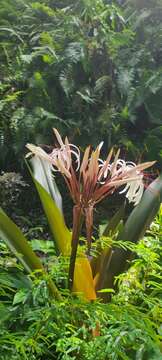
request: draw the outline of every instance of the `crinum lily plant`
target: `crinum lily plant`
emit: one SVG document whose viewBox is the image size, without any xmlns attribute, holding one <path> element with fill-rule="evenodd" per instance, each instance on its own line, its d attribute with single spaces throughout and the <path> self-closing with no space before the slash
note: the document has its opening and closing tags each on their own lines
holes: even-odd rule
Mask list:
<svg viewBox="0 0 162 360">
<path fill-rule="evenodd" d="M 143 180 L 144 176 L 143 171 L 154 164 L 154 162 L 148 162 L 136 165 L 135 163 L 125 161 L 119 158 L 120 150 L 115 155 L 113 149 L 109 152 L 106 160 L 101 159 L 100 155 L 103 144 L 103 142 L 99 144 L 95 150 L 91 150 L 90 145 L 86 148 L 82 157 L 79 149 L 76 145 L 69 143 L 68 138 L 63 141 L 58 131 L 54 128 L 54 133 L 57 140 L 57 145 L 50 153 L 46 153 L 41 147 L 30 144 L 26 145 L 30 152 L 26 155 L 29 156 L 33 155 L 48 162 L 52 168 L 54 173 L 56 172 L 60 172 L 64 178 L 74 203 L 73 212 L 73 225 L 71 245 L 70 263 L 69 268 L 69 288 L 73 289 L 74 276 L 78 244 L 83 221 L 85 218 L 87 245 L 87 259 L 91 249 L 91 241 L 93 226 L 93 212 L 96 204 L 119 189 L 119 193 L 125 194 L 126 198 L 135 205 L 139 203 L 143 194 L 144 188 L 144 184 Z"/>
</svg>

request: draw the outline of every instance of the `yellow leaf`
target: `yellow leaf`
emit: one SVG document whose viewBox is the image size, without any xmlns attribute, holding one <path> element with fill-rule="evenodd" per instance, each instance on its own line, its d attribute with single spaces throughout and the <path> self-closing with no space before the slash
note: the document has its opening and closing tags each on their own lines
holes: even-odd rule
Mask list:
<svg viewBox="0 0 162 360">
<path fill-rule="evenodd" d="M 85 256 L 81 257 L 78 257 L 76 260 L 74 276 L 74 280 L 73 291 L 76 292 L 82 293 L 85 298 L 90 301 L 91 300 L 95 300 L 96 298 L 96 294 L 93 283 L 93 279 L 91 267 L 87 258 Z"/>
</svg>

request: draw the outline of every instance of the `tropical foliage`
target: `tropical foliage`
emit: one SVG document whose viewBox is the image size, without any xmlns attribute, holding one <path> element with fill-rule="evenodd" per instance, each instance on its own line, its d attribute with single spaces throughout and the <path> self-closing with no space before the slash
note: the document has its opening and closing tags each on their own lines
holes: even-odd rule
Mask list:
<svg viewBox="0 0 162 360">
<path fill-rule="evenodd" d="M 160 0 L 152 1 L 104 1 L 100 0 L 58 1 L 47 0 L 38 2 L 15 0 L 17 1 L 2 1 L 0 13 L 0 38 L 2 70 L 0 82 L 1 100 L 0 104 L 1 108 L 0 135 L 1 143 L 1 158 L 2 168 L 11 170 L 10 165 L 11 161 L 14 169 L 22 164 L 22 157 L 21 152 L 26 142 L 30 140 L 36 143 L 45 143 L 51 140 L 50 130 L 53 125 L 80 141 L 80 145 L 84 146 L 91 142 L 95 145 L 103 137 L 107 147 L 116 144 L 132 153 L 133 157 L 140 158 L 142 150 L 142 156 L 151 159 L 160 158 L 161 154 L 161 89 L 161 19 L 162 5 Z"/>
<path fill-rule="evenodd" d="M 162 178 L 160 167 L 162 163 L 162 106 L 161 102 L 162 88 L 161 72 L 162 66 L 162 0 L 0 0 L 0 60 L 1 64 L 0 85 L 0 359 L 5 360 L 95 360 L 162 360 L 162 294 L 161 257 L 162 223 Z M 29 151 L 24 162 L 26 144 Z M 55 138 L 51 137 L 53 127 Z"/>
</svg>

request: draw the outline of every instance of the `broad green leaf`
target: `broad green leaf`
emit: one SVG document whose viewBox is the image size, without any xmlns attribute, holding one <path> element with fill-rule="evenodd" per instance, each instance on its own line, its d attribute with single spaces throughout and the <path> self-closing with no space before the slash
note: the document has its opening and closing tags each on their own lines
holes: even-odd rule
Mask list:
<svg viewBox="0 0 162 360">
<path fill-rule="evenodd" d="M 30 161 L 30 162 L 32 165 L 33 173 L 34 177 L 43 187 L 51 196 L 54 201 L 62 214 L 63 214 L 62 203 L 62 198 L 58 188 L 55 181 L 54 177 L 52 173 L 52 165 L 47 161 L 37 156 L 34 156 Z"/>
<path fill-rule="evenodd" d="M 4 211 L 0 208 L 0 236 L 6 243 L 10 249 L 16 256 L 20 261 L 28 272 L 33 271 L 39 269 L 43 269 L 43 266 L 41 262 L 32 249 L 28 243 L 27 240 L 21 231 L 15 223 L 6 215 Z"/>
<path fill-rule="evenodd" d="M 0 323 L 2 324 L 3 321 L 7 321 L 10 316 L 11 316 L 11 312 L 9 306 L 8 306 L 5 304 L 1 302 L 0 305 Z"/>
<path fill-rule="evenodd" d="M 27 289 L 20 289 L 15 295 L 13 301 L 13 305 L 17 305 L 19 303 L 24 303 L 26 300 L 28 296 L 29 292 Z"/>
<path fill-rule="evenodd" d="M 58 252 L 65 256 L 70 254 L 71 238 L 71 234 L 67 227 L 66 227 L 63 216 L 60 210 L 54 200 L 51 196 L 51 192 L 53 195 L 53 190 L 52 186 L 51 181 L 47 179 L 49 172 L 46 173 L 46 168 L 42 169 L 42 165 L 35 167 L 35 171 L 34 175 L 29 167 L 29 169 L 34 183 L 37 189 L 40 199 L 50 227 L 51 232 L 54 238 L 55 245 Z M 45 180 L 42 178 L 45 177 Z M 52 188 L 52 193 L 51 191 Z"/>
<path fill-rule="evenodd" d="M 52 241 L 44 240 L 35 239 L 31 240 L 31 245 L 33 250 L 36 251 L 40 251 L 45 254 L 55 254 L 55 252 L 54 245 Z"/>
<path fill-rule="evenodd" d="M 1 269 L 0 274 L 0 281 L 1 287 L 5 286 L 5 288 L 16 289 L 14 288 L 18 289 L 25 288 L 29 290 L 31 287 L 31 281 L 24 273 L 17 270 L 17 268 L 16 267 L 12 273 L 10 273 L 4 270 L 2 271 Z M 13 271 L 13 268 L 12 269 Z"/>
<path fill-rule="evenodd" d="M 44 210 L 49 223 L 50 229 L 54 238 L 56 247 L 59 252 L 64 256 L 69 255 L 70 251 L 71 241 L 71 233 L 66 226 L 62 215 L 59 209 L 51 197 L 39 182 L 33 177 L 33 179 L 40 197 L 42 204 Z"/>
<path fill-rule="evenodd" d="M 152 182 L 145 192 L 140 203 L 136 206 L 130 215 L 122 231 L 118 236 L 119 240 L 123 240 L 131 242 L 136 243 L 143 237 L 147 229 L 150 225 L 157 213 L 159 209 L 160 205 L 162 201 L 162 174 L 159 178 Z M 105 274 L 101 274 L 104 276 L 104 282 L 103 287 L 109 288 L 113 287 L 114 280 L 115 276 L 118 276 L 121 272 L 125 270 L 127 264 L 127 260 L 129 260 L 131 254 L 129 250 L 125 250 L 117 247 L 113 249 L 111 255 L 111 259 L 109 259 L 109 265 Z"/>
<path fill-rule="evenodd" d="M 150 225 L 154 219 L 158 211 L 162 201 L 162 174 L 160 177 L 151 183 L 145 192 L 140 203 L 136 206 L 130 215 L 126 223 L 122 232 L 119 236 L 120 240 L 125 240 L 133 242 L 137 242 L 138 240 L 144 236 L 146 230 Z"/>
<path fill-rule="evenodd" d="M 40 270 L 44 272 L 45 272 L 42 264 L 40 260 L 37 256 L 33 251 L 31 247 L 28 243 L 27 240 L 21 231 L 15 223 L 6 215 L 4 211 L 0 208 L 0 236 L 3 241 L 7 244 L 10 249 L 15 255 L 23 265 L 25 269 L 29 272 L 32 272 L 36 270 Z M 59 298 L 59 294 L 57 289 L 55 285 L 52 281 L 53 280 L 49 280 L 48 283 L 49 288 L 52 294 L 58 298 Z"/>
</svg>

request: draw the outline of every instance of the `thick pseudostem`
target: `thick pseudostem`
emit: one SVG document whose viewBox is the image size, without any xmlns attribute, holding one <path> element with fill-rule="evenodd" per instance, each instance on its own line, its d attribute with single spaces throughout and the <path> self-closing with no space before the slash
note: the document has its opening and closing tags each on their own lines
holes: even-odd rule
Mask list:
<svg viewBox="0 0 162 360">
<path fill-rule="evenodd" d="M 82 211 L 81 206 L 79 206 L 75 205 L 73 208 L 73 230 L 72 234 L 71 253 L 70 257 L 69 274 L 69 280 L 68 278 L 69 284 L 69 290 L 72 290 L 74 277 L 75 264 L 76 260 L 77 251 L 79 240 L 80 233 L 82 225 L 83 219 Z"/>
</svg>

